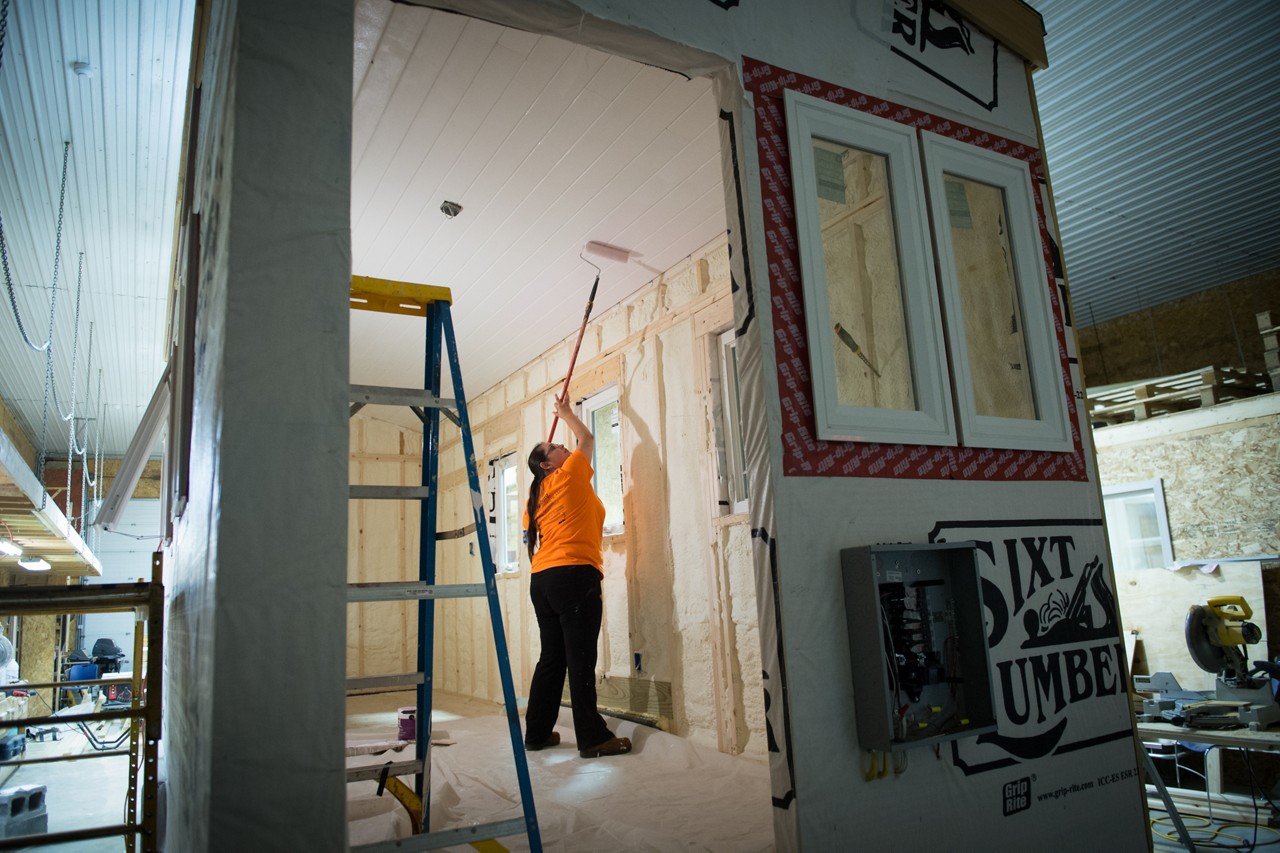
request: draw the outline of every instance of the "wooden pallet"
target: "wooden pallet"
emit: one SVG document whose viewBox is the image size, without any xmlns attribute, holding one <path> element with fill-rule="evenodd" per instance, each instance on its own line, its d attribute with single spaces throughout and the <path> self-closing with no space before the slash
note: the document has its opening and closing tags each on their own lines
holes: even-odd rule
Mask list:
<svg viewBox="0 0 1280 853">
<path fill-rule="evenodd" d="M 1190 409 L 1210 406 L 1220 402 L 1268 393 L 1272 387 L 1266 374 L 1254 373 L 1231 367 L 1207 367 L 1186 373 L 1089 392 L 1088 401 L 1090 422 L 1095 426 L 1129 422 Z"/>
</svg>

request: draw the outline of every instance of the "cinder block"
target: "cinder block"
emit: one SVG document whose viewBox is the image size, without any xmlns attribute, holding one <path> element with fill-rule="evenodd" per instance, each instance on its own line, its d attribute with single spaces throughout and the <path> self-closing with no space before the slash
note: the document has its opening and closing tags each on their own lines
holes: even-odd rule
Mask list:
<svg viewBox="0 0 1280 853">
<path fill-rule="evenodd" d="M 48 832 L 48 821 L 45 785 L 30 784 L 0 790 L 0 838 L 7 838 L 44 833 Z"/>
</svg>

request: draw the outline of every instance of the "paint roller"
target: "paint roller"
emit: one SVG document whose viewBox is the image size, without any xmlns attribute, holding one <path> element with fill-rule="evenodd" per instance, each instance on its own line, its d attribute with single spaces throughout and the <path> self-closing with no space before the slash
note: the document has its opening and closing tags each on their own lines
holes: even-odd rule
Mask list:
<svg viewBox="0 0 1280 853">
<path fill-rule="evenodd" d="M 569 364 L 560 399 L 564 401 L 567 397 L 571 379 L 581 343 L 590 317 L 600 278 L 601 268 L 584 255 L 589 254 L 605 260 L 626 263 L 631 256 L 632 252 L 609 244 L 595 241 L 586 243 L 580 255 L 581 259 L 596 269 L 596 275 L 587 301 L 581 326 Z M 554 437 L 559 418 L 557 413 L 553 420 L 547 442 L 551 443 Z"/>
</svg>

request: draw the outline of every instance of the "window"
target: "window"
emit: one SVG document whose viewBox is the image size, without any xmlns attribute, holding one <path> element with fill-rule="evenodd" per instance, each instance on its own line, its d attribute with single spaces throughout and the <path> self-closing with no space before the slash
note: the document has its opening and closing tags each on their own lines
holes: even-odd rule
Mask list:
<svg viewBox="0 0 1280 853">
<path fill-rule="evenodd" d="M 720 466 L 727 491 L 727 502 L 730 513 L 747 512 L 748 493 L 744 443 L 742 429 L 737 343 L 735 331 L 730 329 L 717 336 L 717 360 L 719 392 L 717 400 L 718 406 L 718 422 L 721 428 L 718 437 Z"/>
<path fill-rule="evenodd" d="M 1167 567 L 1174 563 L 1161 480 L 1157 479 L 1103 487 L 1104 510 L 1111 553 L 1115 569 L 1134 569 Z"/>
<path fill-rule="evenodd" d="M 929 232 L 915 132 L 912 128 L 788 90 L 785 101 L 791 154 L 817 432 L 822 439 L 955 445 L 957 441 L 942 344 L 941 316 L 928 241 Z"/>
<path fill-rule="evenodd" d="M 1066 451 L 1074 449 L 1029 167 L 1023 161 L 932 133 L 920 134 L 912 127 L 788 90 L 786 107 L 817 434 L 821 439 Z"/>
<path fill-rule="evenodd" d="M 594 454 L 591 461 L 594 472 L 594 488 L 606 508 L 604 534 L 611 535 L 621 533 L 624 527 L 623 521 L 622 456 L 620 436 L 620 417 L 617 387 L 612 386 L 586 398 L 580 404 L 580 417 L 594 436 Z"/>
<path fill-rule="evenodd" d="M 523 511 L 517 478 L 518 472 L 516 453 L 511 453 L 503 456 L 491 463 L 490 480 L 490 542 L 496 573 L 518 572 L 523 533 L 522 528 Z"/>
<path fill-rule="evenodd" d="M 1069 451 L 1074 446 L 1066 415 L 1064 384 L 1058 354 L 1029 167 L 1022 161 L 932 133 L 923 133 L 922 143 L 948 331 L 961 441 L 970 446 Z"/>
</svg>

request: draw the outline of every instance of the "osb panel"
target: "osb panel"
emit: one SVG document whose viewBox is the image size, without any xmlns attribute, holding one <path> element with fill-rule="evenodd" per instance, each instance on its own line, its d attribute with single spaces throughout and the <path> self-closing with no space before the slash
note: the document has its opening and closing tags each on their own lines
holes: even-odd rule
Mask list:
<svg viewBox="0 0 1280 853">
<path fill-rule="evenodd" d="M 1265 373 L 1264 350 L 1255 315 L 1267 309 L 1280 314 L 1280 270 L 1273 270 L 1129 315 L 1079 329 L 1080 355 L 1087 383 L 1092 386 L 1129 382 L 1186 372 L 1208 366 L 1234 366 Z M 1077 305 L 1078 321 L 1083 324 L 1089 323 L 1087 307 Z"/>
<path fill-rule="evenodd" d="M 33 471 L 37 466 L 34 447 L 23 432 L 7 407 L 0 399 L 0 431 L 6 434 L 17 450 L 20 456 Z"/>
<path fill-rule="evenodd" d="M 1104 486 L 1140 480 L 1161 479 L 1175 561 L 1280 553 L 1280 418 L 1270 417 L 1247 421 L 1242 424 L 1188 433 L 1143 442 L 1098 448 L 1099 472 Z"/>
<path fill-rule="evenodd" d="M 1136 630 L 1139 647 L 1135 671 L 1148 674 L 1164 671 L 1172 672 L 1184 688 L 1191 690 L 1213 689 L 1215 675 L 1202 670 L 1190 658 L 1184 632 L 1185 617 L 1192 605 L 1203 604 L 1209 597 L 1241 595 L 1253 610 L 1252 620 L 1263 632 L 1262 642 L 1249 648 L 1263 658 L 1267 645 L 1264 593 L 1260 563 L 1225 563 L 1209 575 L 1191 567 L 1172 572 L 1159 569 L 1116 571 L 1117 598 L 1125 630 Z"/>
<path fill-rule="evenodd" d="M 57 681 L 57 654 L 59 647 L 58 615 L 28 615 L 23 618 L 17 657 L 23 679 L 33 683 Z M 35 705 L 43 710 L 45 706 L 41 701 L 51 708 L 57 708 L 52 689 L 42 689 L 33 692 L 39 698 Z"/>
<path fill-rule="evenodd" d="M 160 460 L 152 460 L 147 462 L 132 495 L 133 499 L 155 499 L 160 497 L 162 472 Z M 122 460 L 106 459 L 101 462 L 103 476 L 102 493 L 105 494 L 118 472 Z"/>
</svg>

